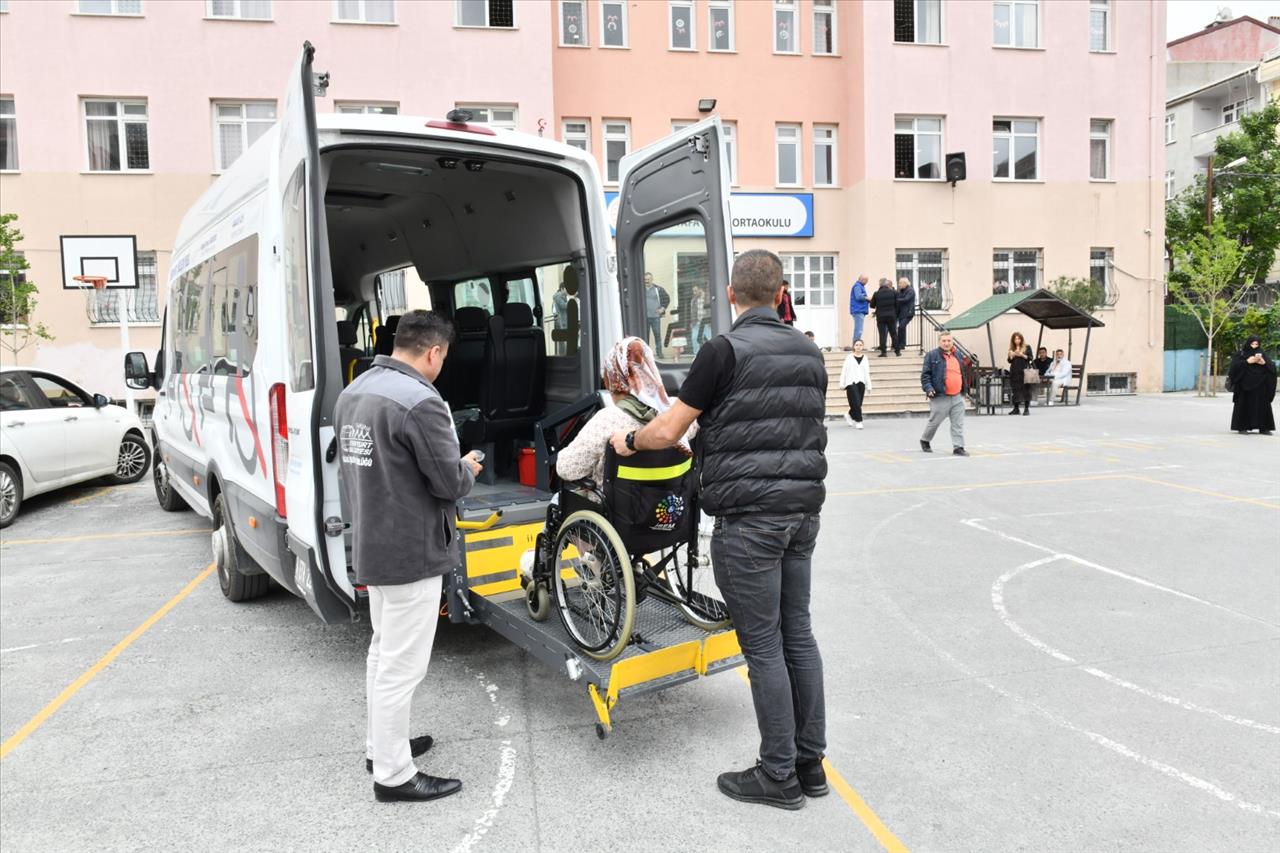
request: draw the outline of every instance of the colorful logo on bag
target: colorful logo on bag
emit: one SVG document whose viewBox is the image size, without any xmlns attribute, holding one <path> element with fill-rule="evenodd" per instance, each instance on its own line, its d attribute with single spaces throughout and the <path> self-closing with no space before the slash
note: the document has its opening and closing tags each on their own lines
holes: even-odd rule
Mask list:
<svg viewBox="0 0 1280 853">
<path fill-rule="evenodd" d="M 685 512 L 685 500 L 681 496 L 670 494 L 659 501 L 655 509 L 656 522 L 651 529 L 662 531 L 673 531 Z"/>
</svg>

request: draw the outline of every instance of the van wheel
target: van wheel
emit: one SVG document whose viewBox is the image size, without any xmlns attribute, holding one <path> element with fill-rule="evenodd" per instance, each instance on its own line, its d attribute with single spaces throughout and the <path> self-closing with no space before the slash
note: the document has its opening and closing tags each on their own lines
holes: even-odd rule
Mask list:
<svg viewBox="0 0 1280 853">
<path fill-rule="evenodd" d="M 159 446 L 157 442 L 152 466 L 153 480 L 157 501 L 162 509 L 168 512 L 175 512 L 185 510 L 189 508 L 186 502 L 176 491 L 170 481 L 170 473 Z"/>
<path fill-rule="evenodd" d="M 116 473 L 108 478 L 109 482 L 116 485 L 134 484 L 143 478 L 151 461 L 151 452 L 146 442 L 141 436 L 131 433 L 125 435 L 120 445 Z"/>
<path fill-rule="evenodd" d="M 8 463 L 0 462 L 0 528 L 8 527 L 17 517 L 23 500 L 23 492 L 21 478 L 14 469 Z"/>
<path fill-rule="evenodd" d="M 269 589 L 270 577 L 264 573 L 244 574 L 240 568 L 243 563 L 252 564 L 252 560 L 236 540 L 233 524 L 225 509 L 225 497 L 219 493 L 214 502 L 213 511 L 215 528 L 212 534 L 213 555 L 222 592 L 227 599 L 234 602 L 251 600 L 263 596 Z"/>
</svg>

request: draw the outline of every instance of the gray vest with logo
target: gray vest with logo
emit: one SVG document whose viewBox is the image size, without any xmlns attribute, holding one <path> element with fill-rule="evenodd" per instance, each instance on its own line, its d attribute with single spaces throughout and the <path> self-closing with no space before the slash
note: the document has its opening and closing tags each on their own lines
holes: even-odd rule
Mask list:
<svg viewBox="0 0 1280 853">
<path fill-rule="evenodd" d="M 812 513 L 819 512 L 825 499 L 826 456 L 825 399 L 828 378 L 822 354 L 803 333 L 781 323 L 772 308 L 761 307 L 748 310 L 725 336 L 734 350 L 735 371 L 725 400 L 701 415 L 698 443 L 701 509 L 712 515 Z"/>
</svg>

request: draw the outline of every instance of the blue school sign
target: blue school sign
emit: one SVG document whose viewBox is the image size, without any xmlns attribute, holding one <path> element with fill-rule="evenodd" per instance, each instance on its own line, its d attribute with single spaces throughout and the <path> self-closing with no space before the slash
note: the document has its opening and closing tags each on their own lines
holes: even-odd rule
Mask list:
<svg viewBox="0 0 1280 853">
<path fill-rule="evenodd" d="M 813 193 L 732 193 L 730 198 L 731 234 L 736 237 L 811 238 L 813 234 Z M 658 236 L 678 237 L 703 235 L 703 228 L 700 222 L 693 220 L 664 229 Z M 618 192 L 605 192 L 605 198 L 612 235 L 616 235 L 615 225 L 618 213 Z"/>
</svg>

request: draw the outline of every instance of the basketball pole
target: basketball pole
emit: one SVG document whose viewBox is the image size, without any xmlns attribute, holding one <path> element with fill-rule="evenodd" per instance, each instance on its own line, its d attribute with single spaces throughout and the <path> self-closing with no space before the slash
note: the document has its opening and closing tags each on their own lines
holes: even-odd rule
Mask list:
<svg viewBox="0 0 1280 853">
<path fill-rule="evenodd" d="M 131 352 L 128 322 L 128 314 L 127 293 L 122 293 L 120 300 L 119 325 L 122 349 L 125 354 Z M 76 281 L 89 285 L 93 289 L 88 298 L 96 301 L 98 295 L 105 291 L 107 280 L 106 276 L 86 275 L 73 276 Z M 136 415 L 136 409 L 133 391 L 126 383 L 125 390 L 125 397 L 126 407 L 129 412 Z"/>
</svg>

